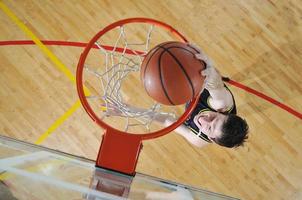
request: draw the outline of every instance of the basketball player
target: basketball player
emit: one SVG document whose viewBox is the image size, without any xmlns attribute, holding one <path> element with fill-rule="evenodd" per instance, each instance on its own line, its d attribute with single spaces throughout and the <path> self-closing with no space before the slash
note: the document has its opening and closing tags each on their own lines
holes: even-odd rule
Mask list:
<svg viewBox="0 0 302 200">
<path fill-rule="evenodd" d="M 198 147 L 202 147 L 208 144 L 212 143 L 229 148 L 241 146 L 248 137 L 248 133 L 249 127 L 245 120 L 236 115 L 236 107 L 234 98 L 231 92 L 224 84 L 221 76 L 214 66 L 212 62 L 199 48 L 194 45 L 189 45 L 196 49 L 199 53 L 194 56 L 206 65 L 206 69 L 201 72 L 201 76 L 205 76 L 204 87 L 197 105 L 188 119 L 184 122 L 185 123 L 174 130 L 181 135 L 191 143 Z M 165 126 L 171 125 L 176 120 L 166 115 L 157 114 L 154 119 Z M 118 114 L 119 111 L 113 108 L 109 108 L 108 112 L 112 114 Z M 131 107 L 133 109 L 143 111 L 143 109 Z"/>
<path fill-rule="evenodd" d="M 214 66 L 212 62 L 199 48 L 194 45 L 190 45 L 201 53 L 195 55 L 196 58 L 205 63 L 206 69 L 201 72 L 204 77 L 205 75 L 204 89 L 201 95 L 198 103 L 196 107 L 193 111 L 190 117 L 186 120 L 184 124 L 177 128 L 175 131 L 181 135 L 194 145 L 198 147 L 202 147 L 208 144 L 213 143 L 229 148 L 241 146 L 248 137 L 248 133 L 249 127 L 245 120 L 236 115 L 236 107 L 234 98 L 231 92 L 224 84 L 221 76 Z M 168 118 L 164 122 L 166 126 L 170 125 L 174 121 Z"/>
</svg>

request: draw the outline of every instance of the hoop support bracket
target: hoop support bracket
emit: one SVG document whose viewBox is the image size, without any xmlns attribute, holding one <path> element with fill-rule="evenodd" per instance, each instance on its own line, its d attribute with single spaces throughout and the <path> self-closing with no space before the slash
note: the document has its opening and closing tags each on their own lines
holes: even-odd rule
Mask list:
<svg viewBox="0 0 302 200">
<path fill-rule="evenodd" d="M 101 146 L 100 147 L 96 163 L 96 167 L 99 167 L 116 171 L 124 173 L 130 175 L 135 175 L 135 170 L 139 154 L 142 148 L 142 140 L 139 135 L 135 135 L 127 134 L 117 131 L 118 130 L 107 129 L 104 133 Z"/>
</svg>

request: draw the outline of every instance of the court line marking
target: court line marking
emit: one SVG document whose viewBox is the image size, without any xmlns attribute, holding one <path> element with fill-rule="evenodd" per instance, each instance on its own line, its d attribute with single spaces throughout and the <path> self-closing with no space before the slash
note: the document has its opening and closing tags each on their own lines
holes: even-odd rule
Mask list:
<svg viewBox="0 0 302 200">
<path fill-rule="evenodd" d="M 39 137 L 34 143 L 39 145 L 40 144 L 47 139 L 49 135 L 53 132 L 65 121 L 81 106 L 80 100 L 77 100 L 72 106 L 49 127 L 43 134 L 39 136 Z"/>
<path fill-rule="evenodd" d="M 259 97 L 260 98 L 269 102 L 293 115 L 302 120 L 302 113 L 272 98 L 256 90 L 242 84 L 229 78 L 225 77 L 223 77 L 223 81 L 224 81 L 236 87 L 246 91 L 247 92 Z M 42 43 L 46 45 L 50 45 L 69 46 L 80 47 L 84 47 L 88 44 L 86 43 L 79 42 L 61 41 L 57 41 L 41 40 Z M 35 44 L 31 41 L 25 40 L 19 40 L 15 41 L 0 41 L 0 46 L 13 45 L 30 45 Z M 92 48 L 96 48 L 98 47 L 94 47 Z"/>
<path fill-rule="evenodd" d="M 0 7 L 5 14 L 22 30 L 25 34 L 31 38 L 34 42 L 42 51 L 55 65 L 55 66 L 69 78 L 69 80 L 75 83 L 75 77 L 67 67 L 50 51 L 39 39 L 20 19 L 1 1 L 0 2 Z"/>
<path fill-rule="evenodd" d="M 260 92 L 242 84 L 231 79 L 227 80 L 224 81 L 226 82 L 241 89 L 246 91 L 247 92 L 255 95 L 256 96 L 265 100 L 282 109 L 293 115 L 302 120 L 302 113 L 301 113 L 286 105 L 264 94 Z"/>
<path fill-rule="evenodd" d="M 41 41 L 13 12 L 1 1 L 0 2 L 0 7 L 5 14 L 23 31 L 26 35 L 30 37 L 33 41 L 42 51 L 55 65 L 60 71 L 64 73 L 71 82 L 76 83 L 76 81 L 75 77 L 67 67 L 49 50 Z M 74 112 L 80 107 L 80 104 L 79 99 L 77 102 L 73 104 L 71 108 L 69 109 L 50 126 L 35 142 L 35 144 L 40 144 L 57 128 Z M 85 91 L 88 96 L 90 92 L 88 89 L 84 88 Z"/>
</svg>

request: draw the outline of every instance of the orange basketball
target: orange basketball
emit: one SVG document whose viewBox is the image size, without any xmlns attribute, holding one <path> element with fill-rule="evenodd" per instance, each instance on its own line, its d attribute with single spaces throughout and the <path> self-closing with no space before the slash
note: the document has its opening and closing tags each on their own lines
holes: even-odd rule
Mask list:
<svg viewBox="0 0 302 200">
<path fill-rule="evenodd" d="M 167 105 L 179 105 L 187 102 L 200 93 L 204 82 L 204 78 L 201 74 L 201 71 L 205 68 L 205 64 L 194 56 L 198 51 L 190 46 L 186 43 L 172 41 L 160 44 L 153 48 L 145 57 L 142 63 L 141 70 L 141 79 L 148 95 L 158 102 Z"/>
</svg>

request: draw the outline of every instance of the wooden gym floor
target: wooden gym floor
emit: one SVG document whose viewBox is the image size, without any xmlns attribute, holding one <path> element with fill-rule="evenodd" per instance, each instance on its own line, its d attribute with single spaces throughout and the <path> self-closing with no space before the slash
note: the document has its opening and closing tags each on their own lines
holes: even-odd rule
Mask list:
<svg viewBox="0 0 302 200">
<path fill-rule="evenodd" d="M 203 48 L 216 63 L 221 73 L 294 109 L 289 111 L 237 87 L 229 86 L 235 95 L 239 114 L 246 118 L 250 126 L 250 137 L 245 147 L 236 149 L 227 149 L 212 145 L 201 149 L 193 147 L 178 135 L 172 133 L 162 138 L 145 142 L 137 168 L 139 172 L 244 199 L 302 199 L 302 125 L 301 121 L 302 99 L 302 2 L 297 0 L 280 1 L 276 0 L 226 1 L 221 0 L 211 1 L 159 1 L 155 0 L 143 1 L 127 0 L 99 1 L 42 1 L 18 1 L 2 0 L 0 4 L 0 41 L 34 40 L 38 45 L 4 45 L 0 46 L 0 134 L 49 147 L 73 154 L 95 159 L 99 147 L 101 136 L 101 129 L 92 122 L 79 104 L 75 86 L 72 80 L 82 48 L 63 46 L 45 46 L 40 44 L 38 40 L 52 40 L 86 42 L 103 27 L 117 20 L 132 17 L 145 17 L 157 19 L 170 24 L 186 36 L 189 40 Z M 60 70 L 66 66 L 72 74 L 64 73 Z"/>
</svg>

